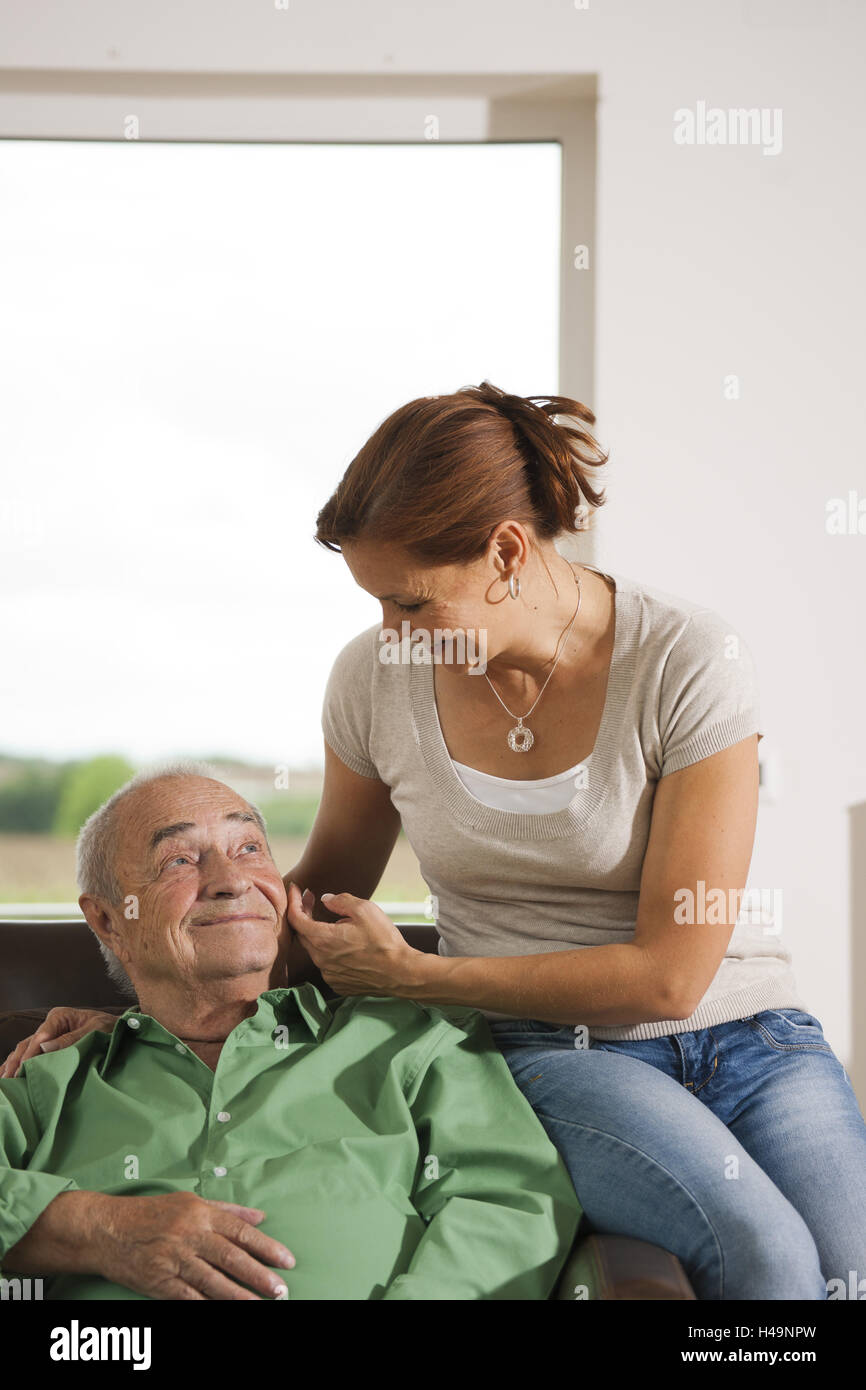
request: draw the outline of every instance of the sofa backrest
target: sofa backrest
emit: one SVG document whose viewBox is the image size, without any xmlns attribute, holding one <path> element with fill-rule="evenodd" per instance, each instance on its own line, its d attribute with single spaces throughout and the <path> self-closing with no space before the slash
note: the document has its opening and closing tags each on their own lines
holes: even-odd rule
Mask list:
<svg viewBox="0 0 866 1390">
<path fill-rule="evenodd" d="M 127 1007 L 130 1002 L 110 980 L 95 937 L 85 922 L 78 920 L 56 921 L 0 921 L 0 1013 L 48 1008 L 59 1004 L 98 1008 Z M 436 952 L 439 934 L 431 923 L 400 927 L 414 949 Z M 320 977 L 316 976 L 313 982 L 321 986 Z"/>
</svg>

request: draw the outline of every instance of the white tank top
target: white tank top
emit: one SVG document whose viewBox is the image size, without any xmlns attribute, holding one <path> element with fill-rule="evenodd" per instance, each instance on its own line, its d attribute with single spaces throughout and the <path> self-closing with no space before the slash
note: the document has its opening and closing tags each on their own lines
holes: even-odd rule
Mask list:
<svg viewBox="0 0 866 1390">
<path fill-rule="evenodd" d="M 452 760 L 452 764 L 462 783 L 475 799 L 490 807 L 505 811 L 539 814 L 559 811 L 571 804 L 579 790 L 585 789 L 591 755 L 573 767 L 548 778 L 532 780 L 513 780 L 487 774 Z"/>
</svg>

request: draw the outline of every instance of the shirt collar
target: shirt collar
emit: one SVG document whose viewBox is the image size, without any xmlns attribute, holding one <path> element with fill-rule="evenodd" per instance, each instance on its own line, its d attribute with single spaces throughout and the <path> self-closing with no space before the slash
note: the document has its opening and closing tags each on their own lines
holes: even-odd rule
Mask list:
<svg viewBox="0 0 866 1390">
<path fill-rule="evenodd" d="M 267 1030 L 269 1037 L 276 1025 L 286 1025 L 299 1020 L 317 1043 L 323 1041 L 333 1017 L 329 1004 L 314 985 L 307 983 L 299 986 L 273 989 L 264 992 L 259 996 L 256 1012 L 243 1022 L 258 1030 Z M 161 1033 L 166 1040 L 179 1041 L 152 1016 L 141 1012 L 137 1005 L 133 1005 L 120 1015 L 110 1036 L 107 1050 L 100 1066 L 100 1073 L 104 1074 L 130 1035 L 156 1040 Z"/>
<path fill-rule="evenodd" d="M 305 1022 L 316 1042 L 322 1042 L 333 1020 L 332 1009 L 317 988 L 309 982 L 300 986 L 267 990 L 259 999 L 259 1010 L 266 1000 L 279 1023 L 288 1022 L 294 1017 L 299 1017 Z"/>
</svg>

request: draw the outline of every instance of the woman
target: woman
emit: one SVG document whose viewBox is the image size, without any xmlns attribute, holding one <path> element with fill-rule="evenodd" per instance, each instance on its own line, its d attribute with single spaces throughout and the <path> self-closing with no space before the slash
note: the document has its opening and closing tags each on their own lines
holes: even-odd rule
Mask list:
<svg viewBox="0 0 866 1390">
<path fill-rule="evenodd" d="M 829 1280 L 866 1272 L 866 1129 L 848 1078 L 796 991 L 788 956 L 771 929 L 734 927 L 750 861 L 757 812 L 759 715 L 752 663 L 744 644 L 714 612 L 563 558 L 553 542 L 603 502 L 590 474 L 606 458 L 582 424 L 594 425 L 592 412 L 571 399 L 509 396 L 486 382 L 451 395 L 415 400 L 388 417 L 362 449 L 318 518 L 317 541 L 342 554 L 355 581 L 381 602 L 385 629 L 410 636 L 397 653 L 375 625 L 348 644 L 336 659 L 324 702 L 326 770 L 321 807 L 301 861 L 286 878 L 295 937 L 337 993 L 392 995 L 482 1010 L 516 1080 L 567 1163 L 590 1228 L 639 1236 L 678 1254 L 700 1299 L 823 1299 Z M 416 953 L 371 898 L 403 824 L 436 905 L 441 955 Z M 313 920 L 316 898 L 331 923 Z"/>
<path fill-rule="evenodd" d="M 516 1079 L 565 1159 L 591 1227 L 645 1238 L 677 1253 L 701 1299 L 822 1299 L 829 1280 L 866 1272 L 866 1129 L 847 1076 L 796 990 L 787 953 L 767 925 L 732 932 L 751 857 L 757 811 L 759 718 L 753 667 L 743 641 L 715 613 L 563 559 L 553 543 L 603 501 L 589 477 L 605 456 L 581 425 L 594 416 L 574 400 L 514 397 L 486 384 L 448 396 L 410 402 L 384 422 L 356 457 L 318 519 L 317 540 L 342 554 L 355 581 L 382 603 L 384 629 L 422 634 L 446 658 L 448 630 L 466 633 L 465 655 L 486 645 L 486 672 L 457 661 L 391 662 L 375 626 L 347 645 L 334 666 L 325 700 L 326 777 L 321 809 L 302 860 L 287 879 L 309 891 L 290 888 L 290 921 L 332 988 L 482 1009 Z M 442 955 L 415 953 L 370 898 L 402 825 L 434 897 Z M 310 899 L 336 887 L 352 890 L 324 900 L 343 926 L 316 926 Z"/>
</svg>

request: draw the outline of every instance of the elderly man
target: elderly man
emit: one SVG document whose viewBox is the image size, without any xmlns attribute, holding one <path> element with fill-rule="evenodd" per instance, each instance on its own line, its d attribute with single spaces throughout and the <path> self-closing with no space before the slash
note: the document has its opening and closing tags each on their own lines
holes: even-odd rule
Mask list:
<svg viewBox="0 0 866 1390">
<path fill-rule="evenodd" d="M 221 782 L 177 768 L 127 783 L 84 827 L 79 842 L 80 905 L 114 970 L 126 973 L 139 1000 L 107 1032 L 92 1031 L 69 1047 L 27 1060 L 19 1078 L 0 1081 L 0 1260 L 4 1274 L 41 1275 L 49 1297 L 65 1299 L 542 1299 L 548 1296 L 574 1236 L 580 1212 L 567 1171 L 476 1013 L 363 995 L 328 1003 L 311 983 L 284 988 L 290 943 L 285 886 L 272 859 L 259 812 Z"/>
</svg>

